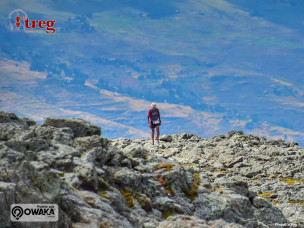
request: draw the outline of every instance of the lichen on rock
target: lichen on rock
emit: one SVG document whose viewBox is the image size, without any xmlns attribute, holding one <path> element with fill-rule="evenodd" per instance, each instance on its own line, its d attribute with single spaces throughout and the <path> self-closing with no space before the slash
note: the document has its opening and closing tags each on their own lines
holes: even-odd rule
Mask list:
<svg viewBox="0 0 304 228">
<path fill-rule="evenodd" d="M 14 203 L 55 203 L 59 206 L 60 220 L 55 223 L 46 223 L 43 227 L 177 227 L 269 227 L 276 223 L 293 223 L 300 227 L 304 224 L 303 161 L 304 149 L 293 143 L 277 140 L 268 140 L 262 137 L 247 135 L 239 131 L 232 131 L 227 134 L 204 139 L 194 134 L 165 135 L 160 138 L 160 147 L 152 146 L 148 140 L 122 138 L 111 140 L 100 136 L 102 128 L 84 120 L 76 119 L 48 119 L 41 125 L 29 119 L 17 117 L 15 114 L 0 112 L 0 227 L 13 227 L 9 217 L 10 205 Z M 37 227 L 34 223 L 24 225 L 20 222 L 20 227 Z"/>
</svg>

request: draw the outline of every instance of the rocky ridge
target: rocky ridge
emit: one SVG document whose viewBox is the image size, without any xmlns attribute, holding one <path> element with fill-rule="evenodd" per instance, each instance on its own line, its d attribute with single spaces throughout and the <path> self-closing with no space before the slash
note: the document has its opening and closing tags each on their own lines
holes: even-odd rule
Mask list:
<svg viewBox="0 0 304 228">
<path fill-rule="evenodd" d="M 270 227 L 282 227 L 282 223 L 294 227 L 304 227 L 304 150 L 296 144 L 278 140 L 271 141 L 264 138 L 232 131 L 228 134 L 205 139 L 193 134 L 163 135 L 159 146 L 153 146 L 149 140 L 134 140 L 123 138 L 112 140 L 101 137 L 101 128 L 81 119 L 47 119 L 41 126 L 28 118 L 19 118 L 13 113 L 0 112 L 0 227 L 150 227 Z M 59 205 L 59 221 L 55 223 L 14 223 L 10 221 L 10 205 L 14 203 L 55 203 Z"/>
</svg>

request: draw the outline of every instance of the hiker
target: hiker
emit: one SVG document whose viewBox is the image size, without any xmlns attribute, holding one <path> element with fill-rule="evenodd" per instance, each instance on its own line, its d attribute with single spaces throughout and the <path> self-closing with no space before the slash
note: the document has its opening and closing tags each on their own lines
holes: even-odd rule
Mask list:
<svg viewBox="0 0 304 228">
<path fill-rule="evenodd" d="M 147 117 L 148 125 L 151 129 L 152 131 L 151 135 L 152 139 L 152 143 L 154 146 L 154 131 L 156 127 L 157 133 L 157 144 L 159 144 L 159 128 L 161 124 L 161 122 L 160 113 L 158 108 L 156 108 L 156 103 L 152 103 L 151 105 L 151 109 L 149 109 Z"/>
</svg>

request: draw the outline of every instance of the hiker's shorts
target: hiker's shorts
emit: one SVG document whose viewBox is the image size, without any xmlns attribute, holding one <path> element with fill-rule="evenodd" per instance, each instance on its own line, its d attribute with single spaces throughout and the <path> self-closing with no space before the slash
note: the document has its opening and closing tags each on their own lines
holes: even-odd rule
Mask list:
<svg viewBox="0 0 304 228">
<path fill-rule="evenodd" d="M 150 125 L 150 126 L 152 129 L 156 127 L 156 126 L 160 126 L 161 124 L 161 122 L 157 124 L 153 124 L 151 120 Z"/>
</svg>

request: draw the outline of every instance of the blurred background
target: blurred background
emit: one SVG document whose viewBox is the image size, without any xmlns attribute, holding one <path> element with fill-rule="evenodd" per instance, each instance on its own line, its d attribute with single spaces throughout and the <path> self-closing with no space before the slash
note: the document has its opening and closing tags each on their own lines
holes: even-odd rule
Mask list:
<svg viewBox="0 0 304 228">
<path fill-rule="evenodd" d="M 82 118 L 102 126 L 102 136 L 113 138 L 121 137 L 140 138 L 149 137 L 150 131 L 147 125 L 146 115 L 151 102 L 156 102 L 160 110 L 162 121 L 161 134 L 195 133 L 203 137 L 210 137 L 221 134 L 226 134 L 231 130 L 242 130 L 247 134 L 252 134 L 273 139 L 279 138 L 304 144 L 304 125 L 303 121 L 304 93 L 304 1 L 298 0 L 152 0 L 141 1 L 137 0 L 29 0 L 25 1 L 9 0 L 1 0 L 0 5 L 0 110 L 31 118 L 40 123 L 47 117 L 58 118 Z M 9 14 L 16 9 L 24 10 L 30 20 L 56 20 L 54 34 L 40 33 L 25 33 L 22 27 L 17 29 L 14 25 L 12 30 L 10 24 L 15 22 L 14 18 L 9 19 Z"/>
</svg>

